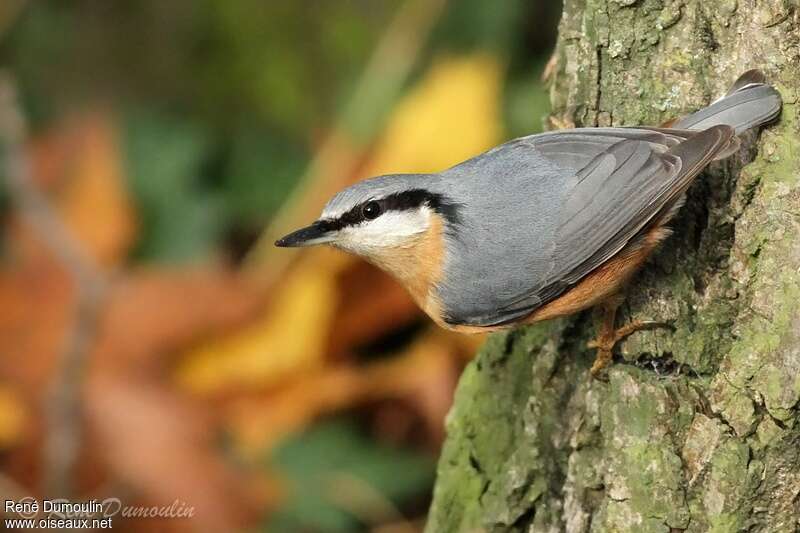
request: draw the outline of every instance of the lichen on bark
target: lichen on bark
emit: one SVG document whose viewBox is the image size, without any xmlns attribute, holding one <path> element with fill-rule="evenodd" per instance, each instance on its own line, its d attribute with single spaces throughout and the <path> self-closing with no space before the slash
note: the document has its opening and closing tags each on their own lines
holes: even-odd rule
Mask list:
<svg viewBox="0 0 800 533">
<path fill-rule="evenodd" d="M 590 313 L 493 336 L 463 374 L 447 424 L 448 437 L 442 455 L 427 529 L 428 533 L 474 531 L 794 532 L 800 530 L 800 210 L 800 6 L 794 0 L 566 0 L 557 49 L 558 66 L 552 85 L 553 125 L 582 126 L 658 124 L 709 103 L 746 69 L 761 68 L 784 95 L 784 109 L 780 122 L 746 138 L 741 152 L 726 162 L 714 164 L 690 189 L 687 203 L 673 224 L 674 234 L 630 286 L 620 321 L 639 318 L 672 321 L 676 331 L 637 332 L 620 346 L 620 358 L 603 381 L 589 379 L 588 371 L 594 354 L 584 346 L 593 333 Z"/>
</svg>

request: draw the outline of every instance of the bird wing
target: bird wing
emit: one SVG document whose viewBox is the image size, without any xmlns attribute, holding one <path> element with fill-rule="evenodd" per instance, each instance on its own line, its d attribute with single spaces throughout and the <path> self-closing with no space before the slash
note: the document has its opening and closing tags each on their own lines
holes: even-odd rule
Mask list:
<svg viewBox="0 0 800 533">
<path fill-rule="evenodd" d="M 492 308 L 475 308 L 474 312 L 452 318 L 460 324 L 495 326 L 519 320 L 557 297 L 619 252 L 657 215 L 680 199 L 697 174 L 732 140 L 733 129 L 727 126 L 716 126 L 700 132 L 695 131 L 635 128 L 579 129 L 520 139 L 561 168 L 575 171 L 565 173 L 564 196 L 554 233 L 554 244 L 548 272 L 534 280 L 526 288 L 493 303 Z"/>
</svg>

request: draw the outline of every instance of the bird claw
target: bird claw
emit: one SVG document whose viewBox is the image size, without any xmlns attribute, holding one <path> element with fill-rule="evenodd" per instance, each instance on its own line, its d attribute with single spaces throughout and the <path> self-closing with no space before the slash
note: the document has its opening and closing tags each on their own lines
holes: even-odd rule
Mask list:
<svg viewBox="0 0 800 533">
<path fill-rule="evenodd" d="M 598 350 L 595 360 L 590 370 L 591 375 L 596 378 L 611 362 L 613 358 L 613 350 L 617 343 L 634 333 L 638 331 L 663 328 L 674 330 L 674 326 L 668 322 L 656 321 L 647 321 L 637 320 L 629 323 L 624 326 L 613 331 L 609 334 L 600 333 L 598 337 L 587 343 L 588 348 Z"/>
</svg>

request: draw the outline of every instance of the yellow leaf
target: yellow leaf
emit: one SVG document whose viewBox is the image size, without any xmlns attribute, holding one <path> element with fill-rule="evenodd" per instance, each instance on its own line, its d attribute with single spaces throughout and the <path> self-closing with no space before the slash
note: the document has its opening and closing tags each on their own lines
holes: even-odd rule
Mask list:
<svg viewBox="0 0 800 533">
<path fill-rule="evenodd" d="M 209 342 L 187 353 L 183 363 L 178 369 L 177 378 L 182 385 L 196 392 L 209 393 L 228 388 L 257 388 L 269 386 L 282 381 L 297 373 L 319 367 L 323 362 L 338 300 L 336 281 L 337 274 L 352 259 L 331 250 L 319 249 L 307 254 L 279 285 L 268 309 L 255 321 L 247 327 L 229 336 Z"/>
<path fill-rule="evenodd" d="M 0 449 L 6 449 L 13 446 L 18 442 L 22 435 L 27 416 L 25 409 L 19 398 L 10 390 L 4 386 L 0 386 Z"/>
<path fill-rule="evenodd" d="M 404 172 L 433 172 L 445 169 L 496 145 L 501 137 L 500 95 L 502 78 L 502 68 L 495 58 L 485 53 L 458 58 L 443 58 L 435 62 L 425 77 L 397 106 L 375 150 L 375 155 L 365 170 L 367 175 Z"/>
<path fill-rule="evenodd" d="M 232 405 L 229 412 L 229 430 L 239 451 L 243 456 L 253 458 L 261 455 L 288 435 L 300 431 L 322 415 L 341 410 L 349 409 L 366 402 L 394 399 L 404 399 L 412 403 L 428 418 L 431 425 L 439 428 L 444 415 L 451 405 L 452 393 L 460 366 L 457 361 L 463 358 L 455 353 L 459 348 L 453 343 L 451 334 L 438 330 L 434 330 L 423 335 L 401 354 L 396 357 L 360 366 L 345 364 L 334 364 L 322 369 L 304 373 L 282 387 L 266 395 L 243 397 Z"/>
</svg>

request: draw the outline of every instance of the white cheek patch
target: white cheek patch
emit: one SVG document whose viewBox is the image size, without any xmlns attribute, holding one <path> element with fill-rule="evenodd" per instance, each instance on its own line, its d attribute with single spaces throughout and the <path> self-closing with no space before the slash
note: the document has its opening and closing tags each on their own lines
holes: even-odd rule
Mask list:
<svg viewBox="0 0 800 533">
<path fill-rule="evenodd" d="M 389 211 L 373 220 L 364 222 L 356 226 L 343 228 L 338 234 L 337 243 L 341 246 L 359 252 L 367 252 L 373 249 L 401 246 L 414 236 L 424 233 L 430 226 L 431 211 L 427 206 L 416 209 L 399 211 Z"/>
</svg>

